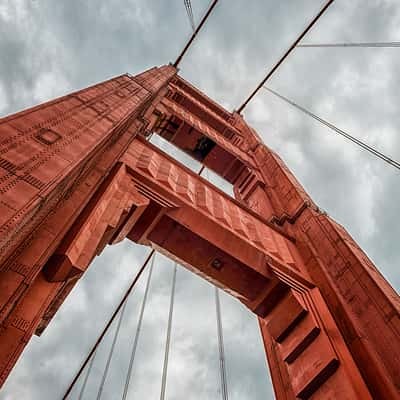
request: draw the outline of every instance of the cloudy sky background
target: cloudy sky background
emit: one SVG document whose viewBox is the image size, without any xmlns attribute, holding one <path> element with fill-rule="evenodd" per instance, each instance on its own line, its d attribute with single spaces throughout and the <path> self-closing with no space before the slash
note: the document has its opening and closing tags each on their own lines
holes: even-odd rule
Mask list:
<svg viewBox="0 0 400 400">
<path fill-rule="evenodd" d="M 182 0 L 58 0 L 0 0 L 0 117 L 126 72 L 133 73 L 174 60 L 190 34 L 190 27 Z M 400 200 L 400 172 L 369 155 L 265 91 L 261 91 L 245 112 L 246 120 L 255 127 L 268 145 L 279 153 L 320 207 L 345 226 L 396 289 L 400 289 L 399 252 L 400 225 L 398 215 Z M 269 86 L 394 158 L 400 160 L 400 73 L 400 49 L 339 49 L 297 49 L 270 82 Z M 319 9 L 323 1 L 305 0 L 222 0 L 181 65 L 180 74 L 230 110 L 236 109 Z M 95 262 L 40 339 L 34 337 L 0 395 L 1 399 L 54 399 L 59 398 L 149 250 L 126 242 L 107 249 Z M 178 270 L 167 399 L 219 399 L 218 357 L 213 287 L 182 268 Z M 273 399 L 256 320 L 235 300 L 223 294 L 222 305 L 230 399 Z M 337 1 L 303 42 L 400 41 L 400 6 L 397 1 L 371 0 Z M 159 394 L 172 271 L 172 263 L 158 255 L 155 268 L 132 380 L 130 398 L 157 399 Z M 143 279 L 128 304 L 115 354 L 102 399 L 120 399 L 133 335 L 145 283 Z M 94 398 L 111 341 L 109 336 L 97 355 L 85 399 Z M 191 0 L 197 22 L 208 5 L 209 0 Z"/>
</svg>

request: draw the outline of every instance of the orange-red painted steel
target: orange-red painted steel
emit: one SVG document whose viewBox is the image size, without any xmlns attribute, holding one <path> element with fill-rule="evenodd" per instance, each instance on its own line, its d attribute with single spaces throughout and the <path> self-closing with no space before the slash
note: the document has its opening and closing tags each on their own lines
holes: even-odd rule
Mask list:
<svg viewBox="0 0 400 400">
<path fill-rule="evenodd" d="M 400 363 L 396 349 L 400 347 L 399 297 L 345 230 L 319 210 L 277 154 L 263 144 L 256 132 L 236 113 L 230 113 L 180 77 L 173 66 L 162 66 L 133 77 L 125 75 L 0 120 L 0 384 L 4 381 L 32 335 L 42 332 L 77 281 L 105 246 L 127 239 L 160 251 L 239 299 L 258 316 L 277 399 L 363 399 L 376 398 L 395 399 L 399 397 Z M 230 197 L 147 141 L 151 132 L 161 135 L 231 183 L 236 197 Z"/>
</svg>

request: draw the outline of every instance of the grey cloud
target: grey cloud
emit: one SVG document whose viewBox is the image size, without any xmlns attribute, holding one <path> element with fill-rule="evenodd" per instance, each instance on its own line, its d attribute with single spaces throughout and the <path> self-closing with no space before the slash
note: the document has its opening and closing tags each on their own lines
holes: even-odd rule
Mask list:
<svg viewBox="0 0 400 400">
<path fill-rule="evenodd" d="M 182 1 L 136 0 L 61 1 L 43 0 L 6 2 L 0 0 L 0 102 L 0 113 L 5 115 L 125 72 L 136 73 L 154 65 L 164 64 L 175 59 L 191 32 Z M 245 117 L 259 132 L 267 144 L 278 152 L 319 205 L 346 227 L 393 285 L 400 288 L 398 239 L 400 235 L 398 216 L 400 197 L 398 172 L 362 151 L 262 90 L 245 111 Z M 399 74 L 400 60 L 398 49 L 297 49 L 269 83 L 271 87 L 335 124 L 400 160 Z M 181 65 L 181 75 L 231 110 L 237 108 L 321 5 L 320 1 L 289 2 L 229 0 L 221 2 Z M 106 249 L 79 283 L 42 336 L 34 339 L 27 348 L 1 394 L 3 399 L 54 399 L 60 396 L 113 309 L 148 250 L 129 242 Z M 178 273 L 177 294 L 167 396 L 176 399 L 217 399 L 219 383 L 213 287 L 181 268 Z M 273 398 L 256 320 L 235 300 L 223 294 L 222 301 L 230 399 L 260 399 Z M 310 42 L 383 41 L 396 40 L 400 33 L 400 9 L 396 1 L 336 2 L 304 41 Z M 159 256 L 151 289 L 135 366 L 130 397 L 146 399 L 158 398 L 159 393 L 172 268 L 171 263 Z M 143 279 L 129 302 L 103 398 L 118 398 L 121 391 L 144 287 Z M 85 398 L 94 398 L 112 336 L 109 336 L 99 352 Z M 198 20 L 210 2 L 192 0 L 194 12 Z"/>
</svg>

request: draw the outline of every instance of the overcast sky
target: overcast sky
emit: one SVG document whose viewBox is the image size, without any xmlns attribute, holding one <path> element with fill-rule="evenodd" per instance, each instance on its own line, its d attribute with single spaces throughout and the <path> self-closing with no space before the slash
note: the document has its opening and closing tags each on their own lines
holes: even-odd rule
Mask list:
<svg viewBox="0 0 400 400">
<path fill-rule="evenodd" d="M 0 117 L 126 72 L 133 74 L 174 60 L 190 34 L 190 27 L 182 0 L 0 0 Z M 399 222 L 400 172 L 374 158 L 263 90 L 244 112 L 247 121 L 257 129 L 267 145 L 279 153 L 320 207 L 345 226 L 396 289 L 400 288 Z M 269 83 L 272 88 L 396 159 L 400 160 L 400 49 L 305 49 L 296 50 Z M 182 63 L 180 74 L 230 110 L 237 108 L 318 10 L 323 1 L 305 0 L 221 0 L 211 18 Z M 79 283 L 42 336 L 33 339 L 0 394 L 1 399 L 59 399 L 149 249 L 125 242 L 106 249 Z M 167 399 L 220 399 L 214 296 L 213 288 L 181 267 L 178 271 Z M 230 399 L 273 399 L 256 319 L 236 301 L 224 294 L 222 304 Z M 396 0 L 337 0 L 303 42 L 323 42 L 400 41 L 400 6 Z M 170 261 L 158 255 L 156 263 L 128 398 L 156 400 L 159 396 L 169 297 L 173 267 Z M 102 399 L 120 399 L 138 313 L 145 283 L 143 279 L 130 299 Z M 85 399 L 95 398 L 110 341 L 109 336 L 97 354 Z M 191 0 L 197 22 L 209 4 L 209 0 Z"/>
</svg>

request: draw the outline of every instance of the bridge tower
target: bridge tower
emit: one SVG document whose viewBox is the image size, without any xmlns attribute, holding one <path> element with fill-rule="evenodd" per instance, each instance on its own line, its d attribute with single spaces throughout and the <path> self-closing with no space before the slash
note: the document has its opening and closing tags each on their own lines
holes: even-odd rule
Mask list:
<svg viewBox="0 0 400 400">
<path fill-rule="evenodd" d="M 104 247 L 126 239 L 157 249 L 236 297 L 258 316 L 277 399 L 398 399 L 400 383 L 399 297 L 345 230 L 317 207 L 276 153 L 263 144 L 259 136 L 238 113 L 228 112 L 179 76 L 172 65 L 153 68 L 136 76 L 123 75 L 0 120 L 0 385 L 4 381 L 33 334 L 40 335 L 77 281 Z M 146 138 L 156 132 L 234 185 L 235 198 L 230 197 L 151 144 Z"/>
</svg>

